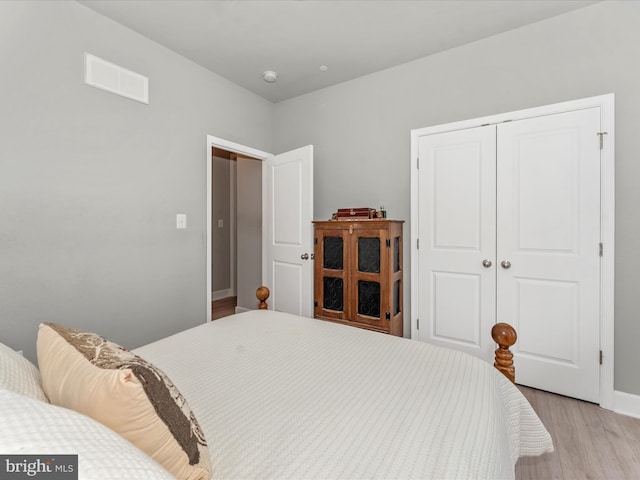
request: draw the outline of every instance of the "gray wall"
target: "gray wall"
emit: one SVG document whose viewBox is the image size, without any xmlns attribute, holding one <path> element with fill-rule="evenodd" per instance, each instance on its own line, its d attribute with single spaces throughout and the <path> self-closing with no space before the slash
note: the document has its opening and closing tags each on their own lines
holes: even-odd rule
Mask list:
<svg viewBox="0 0 640 480">
<path fill-rule="evenodd" d="M 616 254 L 615 339 L 615 389 L 640 395 L 640 357 L 637 353 L 640 340 L 640 297 L 636 280 L 640 265 L 637 249 L 640 226 L 637 213 L 640 196 L 637 182 L 640 177 L 640 134 L 640 2 L 602 2 L 586 8 L 329 88 L 276 104 L 275 113 L 274 154 L 307 144 L 314 144 L 315 219 L 327 219 L 338 207 L 385 205 L 390 218 L 404 219 L 406 239 L 410 232 L 410 130 L 422 127 L 613 92 L 616 96 Z M 410 288 L 410 257 L 407 243 L 405 259 L 406 289 Z M 405 312 L 410 300 L 405 296 Z"/>
<path fill-rule="evenodd" d="M 206 134 L 212 135 L 271 152 L 273 105 L 155 43 L 74 2 L 1 2 L 0 10 L 0 340 L 15 349 L 24 349 L 28 357 L 34 360 L 37 325 L 46 320 L 99 333 L 132 348 L 206 321 Z M 150 77 L 150 106 L 83 85 L 83 52 L 90 53 Z M 175 230 L 175 213 L 187 213 L 188 229 Z"/>
<path fill-rule="evenodd" d="M 211 239 L 212 247 L 211 269 L 212 281 L 212 291 L 214 292 L 228 289 L 232 287 L 230 281 L 230 258 L 231 254 L 230 233 L 231 208 L 230 195 L 230 178 L 232 161 L 214 156 L 212 160 L 212 235 Z M 218 220 L 222 220 L 223 226 L 219 227 Z"/>
</svg>

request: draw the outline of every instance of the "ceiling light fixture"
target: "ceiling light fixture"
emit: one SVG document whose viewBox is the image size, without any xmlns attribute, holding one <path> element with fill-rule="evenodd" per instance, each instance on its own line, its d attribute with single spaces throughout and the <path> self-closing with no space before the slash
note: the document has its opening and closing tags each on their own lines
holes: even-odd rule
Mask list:
<svg viewBox="0 0 640 480">
<path fill-rule="evenodd" d="M 263 72 L 263 80 L 268 83 L 275 83 L 277 80 L 277 72 L 268 70 Z"/>
<path fill-rule="evenodd" d="M 319 68 L 320 71 L 327 71 L 328 69 L 329 68 L 325 65 L 321 65 Z"/>
</svg>

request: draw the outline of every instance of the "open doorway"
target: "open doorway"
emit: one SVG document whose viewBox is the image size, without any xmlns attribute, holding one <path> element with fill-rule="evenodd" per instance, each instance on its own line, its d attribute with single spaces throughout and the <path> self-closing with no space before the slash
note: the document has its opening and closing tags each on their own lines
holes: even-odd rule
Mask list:
<svg viewBox="0 0 640 480">
<path fill-rule="evenodd" d="M 237 273 L 239 269 L 243 278 L 262 276 L 256 267 L 261 265 L 261 182 L 262 163 L 259 159 L 213 146 L 211 154 L 212 158 L 211 225 L 211 243 L 212 247 L 211 268 L 211 315 L 212 321 L 235 313 L 236 308 L 243 309 L 248 308 L 242 294 L 240 303 L 237 296 Z"/>
<path fill-rule="evenodd" d="M 271 154 L 212 136 L 207 136 L 207 202 L 206 321 L 211 320 L 212 282 L 211 264 L 215 253 L 212 248 L 213 158 L 213 147 L 236 154 L 236 248 L 235 252 L 236 272 L 237 311 L 256 308 L 255 290 L 257 285 L 266 285 L 271 291 L 269 308 L 298 315 L 313 316 L 313 263 L 308 261 L 313 250 L 312 222 L 313 218 L 313 146 L 309 145 L 276 155 Z M 247 176 L 243 166 L 250 166 L 253 173 Z M 242 227 L 245 221 L 250 222 L 243 232 Z M 249 176 L 256 180 L 249 181 Z"/>
<path fill-rule="evenodd" d="M 262 163 L 270 154 L 212 136 L 207 136 L 207 264 L 206 269 L 207 281 L 207 321 L 250 308 L 255 308 L 255 285 L 260 285 L 262 281 Z"/>
</svg>

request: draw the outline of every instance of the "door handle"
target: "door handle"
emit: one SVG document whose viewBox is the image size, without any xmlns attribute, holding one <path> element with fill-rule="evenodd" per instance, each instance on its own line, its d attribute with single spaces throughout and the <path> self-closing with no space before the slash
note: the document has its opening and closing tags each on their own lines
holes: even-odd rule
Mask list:
<svg viewBox="0 0 640 480">
<path fill-rule="evenodd" d="M 501 262 L 501 264 L 502 268 L 507 269 L 509 269 L 511 266 L 511 262 L 507 260 L 505 260 Z"/>
<path fill-rule="evenodd" d="M 309 258 L 309 254 L 307 253 L 303 253 L 305 254 L 302 254 L 300 258 L 303 260 L 308 260 Z"/>
<path fill-rule="evenodd" d="M 484 259 L 482 262 L 483 267 L 488 268 L 492 266 L 492 264 L 491 260 L 487 259 Z"/>
</svg>

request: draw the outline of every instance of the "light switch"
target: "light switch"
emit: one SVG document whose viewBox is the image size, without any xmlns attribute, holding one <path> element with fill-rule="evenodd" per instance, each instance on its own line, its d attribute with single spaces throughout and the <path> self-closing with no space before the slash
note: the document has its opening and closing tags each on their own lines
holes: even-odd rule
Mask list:
<svg viewBox="0 0 640 480">
<path fill-rule="evenodd" d="M 217 223 L 218 227 L 219 228 L 223 228 L 223 219 L 218 219 Z"/>
<path fill-rule="evenodd" d="M 176 217 L 176 228 L 179 229 L 186 229 L 187 227 L 187 218 L 186 214 L 177 214 Z"/>
</svg>

